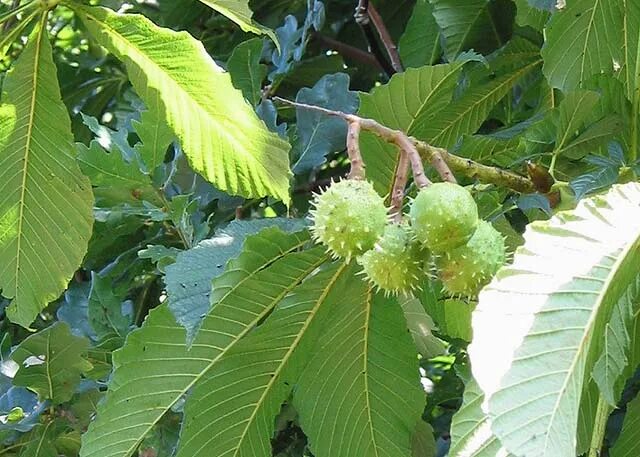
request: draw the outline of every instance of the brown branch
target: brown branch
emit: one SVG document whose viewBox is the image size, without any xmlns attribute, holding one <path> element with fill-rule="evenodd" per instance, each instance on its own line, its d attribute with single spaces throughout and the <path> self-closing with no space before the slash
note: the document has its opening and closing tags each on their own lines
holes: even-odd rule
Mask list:
<svg viewBox="0 0 640 457">
<path fill-rule="evenodd" d="M 408 180 L 410 163 L 407 155 L 404 151 L 400 151 L 400 154 L 395 174 L 395 178 L 390 199 L 391 203 L 390 213 L 398 224 L 401 220 L 402 216 L 403 203 L 405 194 L 405 188 Z"/>
<path fill-rule="evenodd" d="M 295 102 L 274 96 L 274 100 L 300 108 L 323 113 L 327 115 L 341 118 L 347 122 L 358 122 L 361 128 L 375 134 L 387 142 L 395 145 L 407 153 L 412 167 L 416 184 L 423 187 L 430 183 L 422 170 L 422 159 L 432 162 L 435 155 L 440 155 L 444 162 L 454 171 L 483 182 L 509 188 L 522 193 L 528 193 L 535 192 L 535 188 L 531 180 L 526 177 L 498 168 L 480 164 L 472 160 L 460 157 L 450 153 L 444 149 L 432 146 L 425 142 L 407 136 L 404 132 L 387 127 L 374 120 L 324 108 L 318 106 Z"/>
<path fill-rule="evenodd" d="M 371 20 L 385 49 L 393 67 L 396 72 L 403 72 L 404 70 L 397 47 L 394 42 L 382 18 L 372 3 L 368 3 L 368 13 Z"/>
<path fill-rule="evenodd" d="M 350 160 L 350 166 L 349 179 L 364 180 L 365 178 L 365 165 L 360 152 L 359 143 L 359 138 L 361 127 L 359 121 L 350 121 L 348 124 L 348 130 L 346 143 L 348 156 Z"/>
<path fill-rule="evenodd" d="M 378 60 L 371 54 L 358 48 L 339 41 L 316 32 L 311 35 L 317 41 L 325 48 L 334 50 L 343 56 L 349 58 L 367 65 L 375 67 L 379 70 L 383 70 L 383 68 Z"/>
<path fill-rule="evenodd" d="M 442 180 L 446 182 L 457 183 L 457 181 L 449 166 L 443 157 L 441 151 L 436 150 L 432 156 L 430 162 L 433 167 L 438 173 Z"/>
<path fill-rule="evenodd" d="M 419 189 L 429 186 L 431 182 L 426 176 L 424 170 L 422 160 L 415 145 L 409 137 L 402 132 L 396 131 L 393 136 L 383 137 L 385 139 L 389 142 L 395 143 L 408 157 L 411 165 L 414 180 Z"/>
<path fill-rule="evenodd" d="M 360 27 L 368 44 L 369 51 L 376 59 L 389 78 L 396 72 L 393 66 L 389 63 L 378 42 L 372 26 L 369 14 L 369 8 L 370 6 L 368 0 L 359 0 L 354 15 L 355 21 Z"/>
</svg>

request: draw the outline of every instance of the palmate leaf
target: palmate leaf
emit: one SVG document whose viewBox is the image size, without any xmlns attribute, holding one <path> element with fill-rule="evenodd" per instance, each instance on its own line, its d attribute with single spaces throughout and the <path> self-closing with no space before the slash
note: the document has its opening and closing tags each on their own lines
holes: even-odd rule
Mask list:
<svg viewBox="0 0 640 457">
<path fill-rule="evenodd" d="M 410 457 L 412 436 L 424 407 L 424 394 L 418 381 L 418 359 L 400 307 L 395 299 L 387 299 L 380 295 L 374 295 L 370 285 L 361 281 L 349 284 L 350 301 L 336 307 L 324 326 L 324 338 L 316 345 L 312 358 L 299 381 L 294 394 L 294 405 L 299 414 L 301 426 L 309 438 L 310 449 L 316 457 L 344 457 L 361 456 Z"/>
<path fill-rule="evenodd" d="M 97 203 L 101 206 L 107 206 L 111 203 L 115 205 L 124 202 L 139 200 L 144 200 L 160 206 L 162 204 L 155 189 L 153 188 L 150 176 L 143 173 L 136 162 L 126 162 L 117 147 L 112 147 L 113 151 L 109 153 L 104 150 L 97 141 L 93 140 L 88 147 L 81 143 L 77 144 L 78 155 L 77 159 L 82 171 L 90 180 L 94 188 L 94 193 Z"/>
<path fill-rule="evenodd" d="M 593 376 L 603 397 L 612 407 L 616 406 L 623 388 L 626 377 L 622 376 L 628 371 L 629 360 L 627 356 L 631 342 L 631 328 L 634 322 L 634 302 L 640 295 L 640 275 L 635 282 L 631 283 L 624 294 L 616 303 L 610 321 L 606 324 L 602 353 L 594 365 Z"/>
<path fill-rule="evenodd" d="M 327 255 L 319 247 L 306 251 L 290 253 L 284 256 L 278 251 L 272 264 L 267 268 L 258 271 L 247 280 L 236 282 L 237 275 L 243 272 L 233 267 L 216 281 L 238 286 L 226 290 L 222 296 L 215 298 L 216 304 L 205 318 L 192 344 L 187 344 L 185 328 L 178 324 L 166 305 L 152 311 L 141 329 L 130 333 L 123 348 L 114 353 L 114 370 L 105 402 L 99 407 L 97 417 L 83 437 L 82 457 L 130 457 L 144 437 L 168 410 L 180 400 L 207 372 L 215 373 L 222 358 L 274 309 L 282 299 L 327 260 Z M 264 238 L 263 242 L 275 245 L 297 243 L 302 237 L 308 239 L 306 232 L 295 234 L 269 231 L 255 236 Z M 247 262 L 243 267 L 249 270 L 257 269 L 250 262 L 265 263 L 265 259 L 257 252 L 245 251 Z M 264 284 L 271 284 L 266 290 Z"/>
<path fill-rule="evenodd" d="M 505 448 L 514 454 L 534 457 L 549 455 L 575 455 L 576 437 L 582 393 L 587 386 L 597 359 L 604 351 L 608 351 L 605 335 L 615 306 L 628 306 L 638 300 L 637 282 L 638 278 L 637 258 L 640 253 L 640 184 L 631 183 L 623 186 L 614 186 L 608 194 L 581 201 L 576 210 L 558 214 L 549 221 L 532 223 L 525 234 L 525 245 L 517 250 L 513 264 L 502 269 L 491 284 L 482 291 L 473 318 L 474 339 L 469 348 L 474 376 L 488 400 L 486 412 L 492 422 L 492 429 Z M 611 370 L 612 374 L 602 385 L 614 389 L 616 370 Z M 496 327 L 502 329 L 498 339 L 495 332 Z"/>
<path fill-rule="evenodd" d="M 23 447 L 19 457 L 57 457 L 60 455 L 54 443 L 55 439 L 55 422 L 52 421 L 45 424 L 40 425 L 35 428 L 29 433 L 28 438 L 27 445 Z"/>
<path fill-rule="evenodd" d="M 288 204 L 289 170 L 288 151 L 290 147 L 287 142 L 268 130 L 232 83 L 228 73 L 223 72 L 207 54 L 202 44 L 184 32 L 176 32 L 158 27 L 142 15 L 122 15 L 101 7 L 86 7 L 74 4 L 74 9 L 97 41 L 125 63 L 130 79 L 139 96 L 151 107 L 159 98 L 165 120 L 176 134 L 192 167 L 220 189 L 246 197 L 275 196 Z"/>
<path fill-rule="evenodd" d="M 419 133 L 419 138 L 441 147 L 448 148 L 452 147 L 462 135 L 476 133 L 491 111 L 516 85 L 520 80 L 539 68 L 542 62 L 536 51 L 521 53 L 517 53 L 517 59 L 510 71 L 486 83 L 472 87 L 459 98 L 450 103 L 431 120 L 421 120 L 415 128 Z M 506 56 L 504 60 L 505 64 L 509 63 L 514 56 Z"/>
<path fill-rule="evenodd" d="M 392 128 L 403 130 L 408 134 L 437 146 L 448 148 L 454 146 L 462 135 L 475 133 L 498 102 L 506 96 L 520 80 L 539 68 L 542 63 L 536 50 L 522 50 L 514 45 L 513 51 L 496 60 L 499 65 L 510 65 L 511 71 L 488 82 L 473 87 L 452 102 L 451 97 L 457 84 L 463 62 L 412 69 L 394 76 L 388 84 L 375 89 L 369 94 L 362 94 L 359 115 L 372 118 Z M 390 195 L 398 159 L 397 149 L 371 134 L 363 132 L 361 136 L 362 155 L 367 165 L 367 176 L 374 184 L 378 192 L 384 195 Z"/>
<path fill-rule="evenodd" d="M 625 3 L 634 3 L 624 0 L 575 0 L 566 2 L 566 7 L 554 13 L 546 27 L 546 40 L 542 52 L 544 63 L 543 71 L 551 86 L 566 92 L 580 87 L 581 83 L 593 75 L 601 73 L 612 74 L 620 69 L 623 63 L 625 45 L 623 35 L 620 31 L 624 29 Z M 637 42 L 638 37 L 636 36 L 631 38 Z M 631 18 L 637 21 L 639 17 Z"/>
<path fill-rule="evenodd" d="M 340 306 L 350 306 L 353 297 L 348 280 L 354 281 L 354 269 L 342 264 L 329 266 L 316 275 L 309 278 L 282 301 L 265 323 L 239 343 L 222 358 L 215 371 L 210 371 L 197 383 L 185 406 L 185 414 L 177 457 L 196 457 L 214 455 L 227 455 L 231 457 L 270 457 L 272 453 L 270 438 L 274 432 L 274 420 L 304 367 L 324 321 L 333 308 Z"/>
<path fill-rule="evenodd" d="M 0 109 L 0 259 L 0 288 L 4 296 L 13 299 L 7 311 L 10 320 L 28 327 L 39 311 L 63 292 L 69 280 L 82 261 L 91 234 L 93 199 L 89 180 L 83 176 L 76 162 L 69 116 L 61 98 L 50 46 L 44 17 L 34 30 L 23 52 L 4 80 Z"/>
<path fill-rule="evenodd" d="M 628 100 L 633 101 L 637 104 L 638 94 L 636 89 L 640 87 L 640 72 L 638 72 L 638 66 L 640 63 L 638 60 L 638 53 L 640 46 L 640 3 L 630 0 L 618 0 L 622 1 L 623 15 L 623 35 L 624 45 L 623 49 L 624 53 L 624 57 L 620 71 L 620 78 L 624 83 Z"/>
</svg>

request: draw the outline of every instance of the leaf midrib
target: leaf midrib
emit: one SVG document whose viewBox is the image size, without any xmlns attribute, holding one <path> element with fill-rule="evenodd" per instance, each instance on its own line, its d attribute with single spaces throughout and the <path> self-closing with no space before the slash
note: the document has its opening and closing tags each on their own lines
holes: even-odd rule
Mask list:
<svg viewBox="0 0 640 457">
<path fill-rule="evenodd" d="M 592 334 L 604 298 L 611 287 L 612 280 L 615 279 L 622 263 L 626 260 L 631 250 L 635 248 L 640 238 L 639 236 L 635 241 L 629 242 L 618 256 L 616 261 L 611 267 L 606 279 L 594 304 L 587 324 L 578 345 L 579 349 L 585 347 Z M 545 438 L 544 443 L 544 456 L 550 444 L 549 436 L 555 422 L 555 418 L 560 409 L 559 404 L 562 398 L 564 398 L 564 393 L 568 387 L 569 379 L 573 378 L 573 372 L 584 351 L 578 350 L 567 371 L 568 375 L 564 379 L 562 386 L 558 391 L 557 397 L 550 415 L 550 419 L 544 433 Z"/>
<path fill-rule="evenodd" d="M 245 146 L 237 142 L 236 138 L 228 134 L 228 128 L 217 121 L 215 116 L 204 108 L 198 101 L 193 98 L 192 94 L 181 86 L 180 82 L 171 77 L 164 67 L 157 65 L 153 60 L 149 59 L 143 51 L 135 44 L 122 35 L 104 21 L 99 20 L 95 15 L 91 14 L 91 7 L 87 8 L 84 7 L 76 9 L 80 14 L 100 25 L 103 32 L 111 35 L 113 39 L 123 44 L 127 49 L 134 50 L 137 59 L 133 59 L 129 56 L 120 55 L 134 61 L 138 59 L 142 60 L 155 69 L 157 73 L 161 75 L 161 79 L 167 82 L 169 86 L 173 86 L 173 89 L 180 93 L 201 113 L 201 117 L 216 125 L 215 131 L 222 136 L 232 145 L 235 152 L 242 155 L 246 163 L 251 164 L 251 168 L 257 166 L 265 173 L 271 175 L 267 169 L 255 159 L 253 155 L 247 154 Z M 122 50 L 118 49 L 118 53 L 122 54 Z M 140 63 L 135 66 L 144 67 Z M 169 94 L 172 90 L 166 90 Z"/>
<path fill-rule="evenodd" d="M 364 325 L 364 332 L 363 351 L 364 355 L 363 360 L 363 371 L 364 393 L 367 415 L 367 420 L 369 431 L 371 435 L 372 441 L 374 443 L 373 448 L 376 457 L 380 456 L 375 432 L 373 425 L 373 419 L 371 413 L 372 410 L 370 398 L 369 381 L 369 359 L 366 355 L 368 354 L 371 311 L 372 299 L 372 288 L 368 284 L 366 304 L 367 303 L 365 320 Z"/>
<path fill-rule="evenodd" d="M 318 299 L 305 321 L 303 326 L 287 351 L 280 364 L 267 384 L 263 393 L 258 400 L 254 409 L 238 441 L 238 445 L 232 457 L 237 457 L 243 441 L 251 425 L 255 419 L 257 412 L 269 393 L 271 388 L 275 383 L 290 357 L 291 357 L 314 318 L 319 308 L 325 300 L 340 276 L 349 265 L 345 261 L 336 271 Z"/>
<path fill-rule="evenodd" d="M 443 129 L 440 133 L 431 139 L 431 143 L 437 144 L 438 140 L 442 138 L 442 135 L 450 131 L 452 125 L 457 125 L 460 119 L 465 117 L 468 113 L 484 102 L 505 86 L 520 78 L 529 71 L 543 62 L 542 58 L 538 58 L 538 59 L 523 67 L 519 70 L 510 74 L 510 76 L 486 94 L 477 102 L 469 106 L 457 116 L 455 117 L 453 121 L 449 123 L 447 128 Z"/>
<path fill-rule="evenodd" d="M 48 16 L 48 11 L 45 11 L 42 15 L 40 22 L 35 45 L 35 52 L 33 64 L 33 84 L 27 132 L 25 136 L 25 143 L 21 186 L 20 193 L 18 221 L 16 245 L 16 262 L 15 275 L 16 285 L 13 299 L 20 303 L 19 296 L 18 278 L 20 274 L 21 250 L 23 231 L 24 209 L 26 205 L 25 201 L 27 180 L 32 137 L 35 118 L 36 101 L 39 93 L 37 83 L 40 71 L 39 64 L 40 60 L 41 44 L 44 34 L 46 21 Z"/>
<path fill-rule="evenodd" d="M 246 328 L 239 333 L 232 343 L 226 347 L 192 380 L 168 406 L 165 411 L 169 409 L 190 389 L 201 379 L 203 375 L 209 371 L 215 364 L 249 332 L 254 329 L 255 325 L 263 319 L 283 297 L 296 287 L 308 274 L 323 263 L 328 259 L 328 255 L 324 255 L 315 262 L 302 274 L 276 297 L 272 301 Z M 141 433 L 139 438 L 129 447 L 124 455 L 126 457 L 130 457 L 148 433 L 159 421 L 163 415 L 159 415 L 153 422 L 147 426 L 144 433 Z"/>
</svg>

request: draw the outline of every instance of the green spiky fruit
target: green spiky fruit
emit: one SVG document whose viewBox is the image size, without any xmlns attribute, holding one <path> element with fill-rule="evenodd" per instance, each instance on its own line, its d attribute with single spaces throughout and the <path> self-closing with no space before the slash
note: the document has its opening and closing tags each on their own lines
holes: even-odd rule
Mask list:
<svg viewBox="0 0 640 457">
<path fill-rule="evenodd" d="M 484 286 L 488 284 L 499 269 L 506 262 L 506 249 L 503 236 L 488 222 L 481 220 L 474 234 L 468 242 L 464 245 L 442 254 L 436 260 L 436 266 L 441 280 L 446 291 L 454 295 L 461 295 L 475 297 Z"/>
<path fill-rule="evenodd" d="M 464 245 L 472 236 L 478 224 L 478 211 L 476 203 L 470 193 L 466 189 L 456 184 L 444 182 L 433 184 L 421 190 L 413 201 L 409 213 L 411 224 L 417 240 L 424 244 L 429 249 L 435 252 L 443 252 Z"/>
<path fill-rule="evenodd" d="M 391 224 L 386 227 L 383 235 L 372 249 L 368 251 L 358 258 L 358 262 L 363 268 L 364 273 L 371 283 L 387 293 L 399 294 L 408 292 L 420 288 L 421 282 L 425 280 L 424 268 L 429 255 L 415 243 L 405 227 L 395 224 Z"/>
<path fill-rule="evenodd" d="M 361 254 L 372 248 L 377 240 L 381 236 L 388 221 L 388 216 L 383 197 L 379 196 L 369 182 L 357 180 L 343 180 L 333 184 L 324 192 L 316 196 L 313 203 L 315 207 L 311 212 L 313 223 L 311 230 L 315 240 L 325 245 L 334 256 L 348 259 Z"/>
</svg>

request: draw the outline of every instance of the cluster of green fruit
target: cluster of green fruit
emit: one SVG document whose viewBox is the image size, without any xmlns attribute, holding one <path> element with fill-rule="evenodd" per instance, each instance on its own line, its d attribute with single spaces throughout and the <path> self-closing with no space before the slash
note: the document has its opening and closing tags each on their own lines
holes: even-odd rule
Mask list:
<svg viewBox="0 0 640 457">
<path fill-rule="evenodd" d="M 314 198 L 312 235 L 316 241 L 325 245 L 334 257 L 349 260 L 355 256 L 369 280 L 380 289 L 393 294 L 407 293 L 420 288 L 422 283 L 429 279 L 434 267 L 446 291 L 450 294 L 473 297 L 489 282 L 506 260 L 505 238 L 488 222 L 479 219 L 477 206 L 472 196 L 464 187 L 450 183 L 435 183 L 421 190 L 411 204 L 408 216 L 400 224 L 391 220 L 383 199 L 366 180 L 341 180 Z"/>
</svg>

